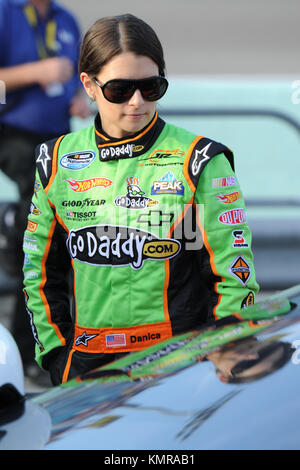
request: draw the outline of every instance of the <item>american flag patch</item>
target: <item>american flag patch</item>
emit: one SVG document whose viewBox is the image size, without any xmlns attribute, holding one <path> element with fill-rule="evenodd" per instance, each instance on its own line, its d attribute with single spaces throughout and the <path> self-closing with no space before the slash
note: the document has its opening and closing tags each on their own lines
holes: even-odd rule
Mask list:
<svg viewBox="0 0 300 470">
<path fill-rule="evenodd" d="M 114 334 L 110 335 L 106 335 L 106 345 L 107 347 L 122 346 L 126 346 L 126 339 L 125 334 Z"/>
</svg>

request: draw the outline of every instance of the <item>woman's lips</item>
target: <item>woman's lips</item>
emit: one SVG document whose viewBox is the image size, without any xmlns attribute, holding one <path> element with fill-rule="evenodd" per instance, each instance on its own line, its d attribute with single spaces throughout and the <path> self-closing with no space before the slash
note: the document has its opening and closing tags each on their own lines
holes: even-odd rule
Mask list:
<svg viewBox="0 0 300 470">
<path fill-rule="evenodd" d="M 133 119 L 138 119 L 145 116 L 145 114 L 143 113 L 140 113 L 136 114 L 126 114 L 127 117 Z"/>
</svg>

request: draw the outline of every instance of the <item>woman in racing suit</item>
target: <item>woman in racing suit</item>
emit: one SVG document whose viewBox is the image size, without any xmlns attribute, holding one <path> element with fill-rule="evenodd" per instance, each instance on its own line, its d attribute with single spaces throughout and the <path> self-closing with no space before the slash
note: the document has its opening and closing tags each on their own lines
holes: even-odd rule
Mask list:
<svg viewBox="0 0 300 470">
<path fill-rule="evenodd" d="M 233 155 L 229 148 L 219 143 L 165 122 L 157 115 L 156 104 L 168 88 L 161 44 L 152 28 L 143 21 L 130 14 L 98 20 L 83 38 L 79 68 L 81 81 L 89 97 L 96 102 L 98 110 L 94 125 L 41 144 L 36 151 L 36 179 L 28 223 L 24 238 L 24 279 L 26 304 L 36 342 L 36 358 L 41 367 L 49 371 L 54 385 L 113 360 L 121 354 L 143 349 L 185 331 L 197 328 L 207 321 L 224 317 L 253 302 L 258 289 L 255 277 L 251 247 L 251 234 L 247 224 L 243 197 L 234 169 Z"/>
</svg>

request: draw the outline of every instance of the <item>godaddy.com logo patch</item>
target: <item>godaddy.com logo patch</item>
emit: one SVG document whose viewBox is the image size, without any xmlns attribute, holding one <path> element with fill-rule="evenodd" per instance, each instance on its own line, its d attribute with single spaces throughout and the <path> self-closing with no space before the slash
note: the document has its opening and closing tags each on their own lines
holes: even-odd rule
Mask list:
<svg viewBox="0 0 300 470">
<path fill-rule="evenodd" d="M 179 241 L 173 239 L 163 238 L 158 238 L 154 234 L 139 229 L 123 226 L 101 225 L 91 226 L 71 231 L 67 241 L 67 247 L 72 258 L 82 262 L 94 265 L 109 266 L 115 267 L 128 265 L 135 269 L 140 269 L 143 265 L 145 260 L 152 259 L 159 260 L 163 260 L 171 258 L 177 255 L 181 249 L 181 245 Z"/>
</svg>

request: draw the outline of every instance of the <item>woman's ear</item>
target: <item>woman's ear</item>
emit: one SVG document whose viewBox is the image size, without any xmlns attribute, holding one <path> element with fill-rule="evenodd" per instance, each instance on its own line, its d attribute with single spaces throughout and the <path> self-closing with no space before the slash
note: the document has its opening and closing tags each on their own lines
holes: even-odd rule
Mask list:
<svg viewBox="0 0 300 470">
<path fill-rule="evenodd" d="M 93 81 L 89 75 L 87 73 L 83 72 L 80 75 L 80 79 L 88 96 L 93 100 L 95 100 L 95 86 Z"/>
</svg>

